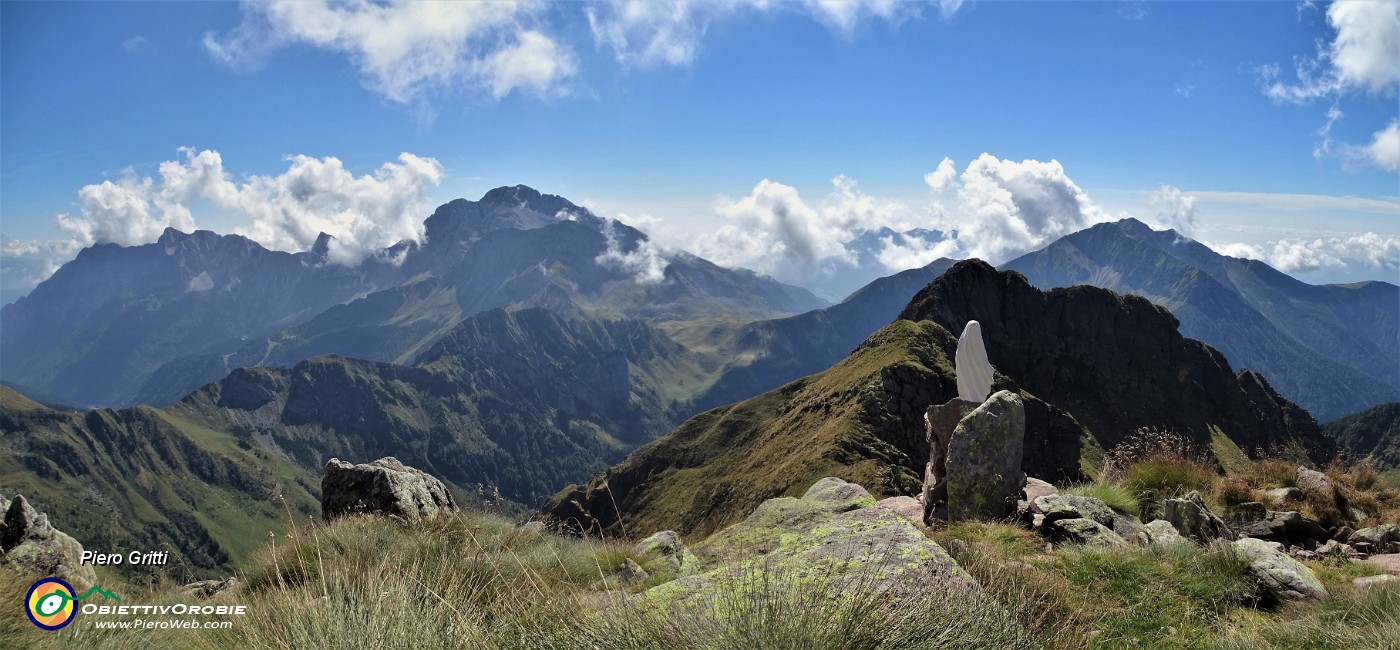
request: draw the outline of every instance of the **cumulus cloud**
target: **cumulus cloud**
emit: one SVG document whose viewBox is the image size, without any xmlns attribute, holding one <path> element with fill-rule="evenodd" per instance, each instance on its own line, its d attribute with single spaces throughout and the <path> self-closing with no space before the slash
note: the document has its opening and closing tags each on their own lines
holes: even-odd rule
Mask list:
<svg viewBox="0 0 1400 650">
<path fill-rule="evenodd" d="M 634 281 L 640 284 L 658 284 L 665 280 L 664 272 L 669 263 L 668 256 L 653 242 L 648 239 L 639 239 L 632 251 L 624 251 L 615 230 L 616 220 L 607 220 L 604 225 L 603 232 L 607 242 L 606 250 L 595 258 L 595 262 L 602 266 L 616 268 L 632 274 Z"/>
<path fill-rule="evenodd" d="M 206 33 L 202 43 L 213 58 L 238 70 L 259 69 L 277 49 L 294 45 L 308 45 L 344 55 L 356 66 L 366 87 L 394 101 L 407 103 L 461 86 L 481 89 L 498 99 L 517 89 L 539 95 L 561 94 L 578 69 L 572 51 L 530 26 L 545 7 L 535 2 L 412 2 L 408 1 L 335 3 L 328 0 L 274 0 L 267 2 L 244 2 L 242 24 L 225 34 Z"/>
<path fill-rule="evenodd" d="M 861 232 L 886 226 L 907 227 L 910 222 L 909 208 L 904 204 L 871 196 L 861 191 L 854 180 L 843 174 L 832 179 L 832 190 L 816 207 L 806 203 L 795 188 L 765 178 L 748 195 L 736 200 L 721 197 L 715 212 L 728 222 L 713 232 L 702 235 L 695 240 L 696 252 L 720 264 L 752 268 L 786 281 L 800 282 L 819 277 L 828 277 L 857 263 L 856 257 L 845 245 Z"/>
<path fill-rule="evenodd" d="M 27 285 L 42 281 L 83 247 L 106 242 L 129 246 L 155 242 L 167 227 L 189 232 L 197 228 L 190 205 L 205 206 L 245 223 L 233 230 L 275 250 L 295 251 L 308 250 L 322 231 L 335 237 L 327 249 L 330 262 L 352 265 L 385 247 L 404 240 L 419 241 L 422 237 L 422 218 L 428 206 L 424 202 L 426 187 L 441 182 L 442 168 L 436 160 L 403 153 L 396 162 L 383 164 L 375 173 L 356 176 L 334 157 L 289 156 L 287 171 L 275 176 L 251 176 L 235 184 L 217 151 L 180 148 L 180 159 L 160 163 L 157 177 L 140 177 L 128 169 L 119 180 L 87 185 L 78 191 L 77 214 L 56 214 L 55 222 L 65 239 L 50 241 L 4 240 L 3 252 L 10 270 L 21 274 Z"/>
<path fill-rule="evenodd" d="M 1156 221 L 1159 225 L 1173 229 L 1180 233 L 1189 236 L 1195 232 L 1197 224 L 1196 209 L 1197 197 L 1184 193 L 1176 187 L 1169 185 L 1162 185 L 1156 193 L 1151 198 L 1152 205 L 1158 210 L 1156 214 Z"/>
<path fill-rule="evenodd" d="M 1392 271 L 1400 269 L 1400 237 L 1382 235 L 1372 232 L 1367 232 L 1330 237 L 1307 239 L 1293 239 L 1285 238 L 1260 245 L 1241 243 L 1222 244 L 1205 242 L 1209 247 L 1224 255 L 1262 261 L 1285 273 L 1303 273 L 1328 268 L 1358 267 Z"/>
<path fill-rule="evenodd" d="M 1392 119 L 1388 126 L 1381 130 L 1374 133 L 1372 141 L 1367 145 L 1352 149 L 1352 155 L 1367 161 L 1385 170 L 1393 172 L 1400 171 L 1400 120 Z"/>
<path fill-rule="evenodd" d="M 772 0 L 611 0 L 587 7 L 586 16 L 596 44 L 611 50 L 619 63 L 644 67 L 689 65 L 696 59 L 703 37 L 713 23 L 746 12 L 791 11 L 805 15 L 840 35 L 848 37 L 864 22 L 875 20 L 898 22 L 914 15 L 918 8 L 915 4 L 894 0 L 802 0 L 798 2 L 779 2 Z M 940 14 L 946 18 L 952 16 L 963 4 L 963 0 L 941 0 L 937 3 Z"/>
<path fill-rule="evenodd" d="M 51 276 L 64 262 L 72 258 L 83 246 L 71 239 L 53 240 L 16 240 L 0 235 L 0 289 L 13 290 L 27 290 Z"/>
<path fill-rule="evenodd" d="M 956 182 L 948 181 L 942 185 L 942 194 L 952 196 L 935 204 L 935 225 L 941 230 L 958 232 L 957 238 L 965 254 L 998 264 L 1019 255 L 1039 248 L 1058 238 L 1107 219 L 1107 217 L 1069 177 L 1059 161 L 1005 160 L 984 153 L 966 167 Z"/>
<path fill-rule="evenodd" d="M 935 191 L 943 191 L 952 185 L 956 180 L 957 172 L 954 164 L 951 158 L 945 157 L 934 171 L 926 174 L 924 178 L 927 185 Z"/>
<path fill-rule="evenodd" d="M 1293 71 L 1296 81 L 1283 79 L 1277 63 L 1260 67 L 1261 85 L 1264 93 L 1274 101 L 1302 104 L 1330 96 L 1334 101 L 1318 134 L 1321 139 L 1314 152 L 1318 157 L 1339 154 L 1345 161 L 1369 163 L 1390 171 L 1400 168 L 1400 146 L 1385 148 L 1400 143 L 1389 140 L 1390 127 L 1378 132 L 1370 145 L 1335 144 L 1330 132 L 1343 115 L 1337 104 L 1337 98 L 1352 94 L 1393 96 L 1400 82 L 1400 0 L 1334 1 L 1326 11 L 1327 21 L 1336 34 L 1330 41 L 1320 41 L 1315 55 L 1296 57 Z"/>
<path fill-rule="evenodd" d="M 923 238 L 901 234 L 881 238 L 882 246 L 876 255 L 877 261 L 888 270 L 896 272 L 908 269 L 922 267 L 940 258 L 957 258 L 963 255 L 959 241 L 950 237 L 934 241 Z"/>
</svg>

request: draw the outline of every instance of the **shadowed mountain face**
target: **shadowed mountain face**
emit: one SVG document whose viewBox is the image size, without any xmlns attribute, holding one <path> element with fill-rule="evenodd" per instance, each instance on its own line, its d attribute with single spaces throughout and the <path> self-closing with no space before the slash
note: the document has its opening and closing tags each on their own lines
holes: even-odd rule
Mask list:
<svg viewBox="0 0 1400 650">
<path fill-rule="evenodd" d="M 1002 265 L 1004 269 L 1019 271 L 1040 288 L 1085 284 L 1143 296 L 1169 309 L 1179 319 L 1183 335 L 1207 342 L 1222 352 L 1235 368 L 1247 368 L 1263 375 L 1281 392 L 1324 421 L 1400 397 L 1400 287 L 1382 282 L 1318 286 L 1305 284 L 1260 262 L 1223 256 L 1170 230 L 1158 232 L 1135 220 L 1101 224 L 1065 237 L 1045 248 Z"/>
<path fill-rule="evenodd" d="M 1386 403 L 1347 416 L 1323 425 L 1323 431 L 1334 439 L 1355 459 L 1369 458 L 1379 470 L 1400 470 L 1400 403 Z"/>
<path fill-rule="evenodd" d="M 478 201 L 457 200 L 442 206 L 425 221 L 423 245 L 400 243 L 351 268 L 327 261 L 330 239 L 323 236 L 311 252 L 292 254 L 270 251 L 243 237 L 201 231 L 188 235 L 170 229 L 156 244 L 132 247 L 101 245 L 86 249 L 28 296 L 0 310 L 0 350 L 3 379 L 72 404 L 169 403 L 240 366 L 293 363 L 316 355 L 333 353 L 408 364 L 464 318 L 488 309 L 544 307 L 569 317 L 640 318 L 655 323 L 691 318 L 698 314 L 726 314 L 740 321 L 783 316 L 825 306 L 811 293 L 747 271 L 725 269 L 688 255 L 663 258 L 642 233 L 618 222 L 604 220 L 562 198 L 519 186 L 494 189 Z"/>
<path fill-rule="evenodd" d="M 249 553 L 268 530 L 280 528 L 287 515 L 271 497 L 284 494 L 293 512 L 314 513 L 322 468 L 332 456 L 362 462 L 390 455 L 440 477 L 469 501 L 482 485 L 517 508 L 537 505 L 568 481 L 579 481 L 619 460 L 627 451 L 672 429 L 679 420 L 666 388 L 699 371 L 687 365 L 679 346 L 644 322 L 565 319 L 539 308 L 508 313 L 497 309 L 466 319 L 424 352 L 414 367 L 328 356 L 315 357 L 288 368 L 241 368 L 169 407 L 65 412 L 43 407 L 0 385 L 0 431 L 9 451 L 0 461 L 3 490 L 21 493 L 63 521 L 75 537 L 90 548 L 171 548 L 192 567 L 203 571 L 227 569 Z"/>
<path fill-rule="evenodd" d="M 981 321 L 989 357 L 997 372 L 994 389 L 1019 390 L 1028 406 L 1023 470 L 1059 482 L 1081 478 L 1081 461 L 1144 427 L 1165 428 L 1187 436 L 1213 451 L 1262 450 L 1295 445 L 1320 460 L 1330 458 L 1337 449 L 1306 412 L 1276 394 L 1257 373 L 1234 373 L 1219 353 L 1203 343 L 1182 337 L 1172 314 L 1142 298 L 1087 286 L 1039 292 L 1018 273 L 1003 273 L 978 260 L 956 263 L 916 295 L 895 323 L 877 332 L 836 366 L 739 403 L 702 413 L 585 485 L 562 490 L 545 509 L 549 515 L 584 529 L 609 529 L 619 524 L 628 529 L 672 529 L 701 536 L 736 520 L 766 497 L 799 494 L 814 478 L 831 475 L 862 483 L 882 495 L 916 494 L 928 451 L 923 439 L 923 409 L 957 395 L 951 360 L 956 352 L 955 332 L 972 318 Z"/>
</svg>

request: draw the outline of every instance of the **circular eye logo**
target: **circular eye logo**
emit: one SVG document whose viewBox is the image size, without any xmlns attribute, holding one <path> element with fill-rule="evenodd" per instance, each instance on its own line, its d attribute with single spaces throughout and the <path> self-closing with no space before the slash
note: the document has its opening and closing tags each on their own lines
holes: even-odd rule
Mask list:
<svg viewBox="0 0 1400 650">
<path fill-rule="evenodd" d="M 45 578 L 33 584 L 26 597 L 26 615 L 39 628 L 52 631 L 61 629 L 71 623 L 76 614 L 76 595 L 73 589 L 66 581 L 56 578 Z"/>
</svg>

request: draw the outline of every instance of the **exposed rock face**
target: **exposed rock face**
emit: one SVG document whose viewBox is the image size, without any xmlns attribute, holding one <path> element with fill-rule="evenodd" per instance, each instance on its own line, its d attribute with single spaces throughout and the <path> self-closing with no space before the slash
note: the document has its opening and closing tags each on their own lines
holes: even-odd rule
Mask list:
<svg viewBox="0 0 1400 650">
<path fill-rule="evenodd" d="M 1233 542 L 1233 549 L 1250 564 L 1249 569 L 1270 592 L 1281 598 L 1292 600 L 1312 599 L 1316 600 L 1326 598 L 1328 593 L 1324 586 L 1309 568 L 1284 554 L 1270 547 L 1268 542 L 1252 538 L 1244 538 Z"/>
<path fill-rule="evenodd" d="M 1299 466 L 1296 472 L 1296 479 L 1297 487 L 1307 493 L 1316 493 L 1323 494 L 1328 493 L 1331 489 L 1330 479 L 1324 473 Z"/>
<path fill-rule="evenodd" d="M 1388 542 L 1400 541 L 1400 525 L 1394 524 L 1384 524 L 1379 526 L 1358 530 L 1352 533 L 1347 540 L 1347 544 L 1370 543 L 1375 549 L 1385 549 Z"/>
<path fill-rule="evenodd" d="M 79 564 L 84 548 L 76 540 L 51 525 L 46 514 L 37 512 L 22 495 L 17 495 L 13 501 L 0 497 L 0 509 L 5 510 L 0 530 L 0 565 L 9 565 L 29 574 L 40 576 L 53 576 L 66 580 L 76 589 L 85 589 L 95 583 L 96 577 L 92 567 Z"/>
<path fill-rule="evenodd" d="M 444 511 L 457 509 L 455 502 L 444 484 L 436 478 L 420 470 L 406 466 L 393 457 L 385 457 L 368 464 L 352 464 L 332 458 L 327 464 L 322 483 L 322 518 L 328 521 L 343 515 L 364 512 L 396 516 L 411 522 L 434 518 Z"/>
<path fill-rule="evenodd" d="M 233 587 L 239 583 L 237 576 L 231 576 L 222 580 L 208 580 L 200 581 L 184 585 L 181 594 L 187 596 L 192 596 L 200 598 L 208 598 Z"/>
<path fill-rule="evenodd" d="M 1168 499 L 1164 501 L 1164 516 L 1176 529 L 1183 536 L 1205 545 L 1217 539 L 1231 540 L 1235 536 L 1222 519 L 1213 513 L 1203 502 L 1198 492 L 1192 491 L 1183 499 Z"/>
<path fill-rule="evenodd" d="M 799 498 L 783 497 L 764 501 L 748 518 L 721 531 L 693 547 L 705 572 L 673 580 L 648 590 L 639 597 L 651 603 L 685 603 L 700 604 L 760 571 L 772 575 L 800 576 L 805 579 L 826 578 L 833 582 L 828 589 L 862 581 L 862 587 L 897 596 L 935 587 L 980 594 L 980 586 L 938 545 L 929 539 L 910 522 L 887 509 L 879 507 L 863 487 L 834 478 L 824 478 Z"/>
<path fill-rule="evenodd" d="M 1295 511 L 1279 511 L 1267 510 L 1263 503 L 1249 502 L 1237 506 L 1230 511 L 1230 525 L 1239 535 L 1274 541 L 1299 543 L 1309 540 L 1321 540 L 1328 538 L 1328 530 L 1316 521 L 1307 518 Z"/>
<path fill-rule="evenodd" d="M 948 466 L 954 468 L 948 478 L 948 515 L 951 520 L 978 519 L 1000 519 L 1010 514 L 1020 496 L 1024 478 L 1022 471 L 1022 444 L 1025 427 L 1025 412 L 1020 396 L 1009 391 L 999 391 L 961 420 L 954 430 L 949 446 Z"/>
<path fill-rule="evenodd" d="M 943 404 L 929 407 L 925 415 L 925 435 L 930 450 L 929 459 L 925 469 L 923 490 L 921 500 L 924 506 L 924 522 L 943 518 L 946 514 L 944 510 L 947 500 L 947 456 L 952 435 L 959 422 L 976 408 L 980 402 L 973 402 L 960 399 L 955 399 Z"/>
<path fill-rule="evenodd" d="M 990 393 L 993 380 L 993 367 L 988 359 L 981 333 L 981 325 L 975 320 L 968 321 L 959 339 L 955 360 L 955 370 L 958 387 L 959 399 L 979 404 L 986 400 Z"/>
<path fill-rule="evenodd" d="M 917 498 L 905 496 L 890 497 L 880 500 L 877 505 L 899 515 L 921 527 L 925 525 L 923 504 Z"/>
<path fill-rule="evenodd" d="M 678 575 L 683 575 L 695 572 L 698 562 L 693 553 L 689 551 L 674 531 L 662 531 L 654 534 L 634 545 L 631 553 L 648 565 L 664 565 L 666 569 Z"/>
<path fill-rule="evenodd" d="M 1149 537 L 1150 543 L 1157 544 L 1164 544 L 1181 543 L 1186 541 L 1177 530 L 1170 522 L 1158 519 L 1144 525 L 1144 529 Z"/>
<path fill-rule="evenodd" d="M 955 265 L 915 296 L 900 318 L 933 321 L 950 331 L 959 331 L 970 319 L 979 321 L 991 364 L 1020 388 L 1066 411 L 1089 430 L 1105 449 L 1115 446 L 1127 434 L 1147 426 L 1167 428 L 1207 444 L 1212 436 L 1207 424 L 1215 424 L 1243 450 L 1265 449 L 1297 440 L 1315 461 L 1326 462 L 1336 453 L 1336 443 L 1322 434 L 1315 420 L 1293 403 L 1278 395 L 1260 376 L 1246 370 L 1236 374 L 1224 356 L 1206 344 L 1181 336 L 1175 316 L 1142 297 L 1086 286 L 1039 291 L 1018 272 L 1001 272 L 979 260 L 965 260 Z M 1028 473 L 1051 478 L 1055 473 L 1027 467 Z M 1074 441 L 1062 441 L 1062 449 L 1078 451 Z M 1045 449 L 1047 455 L 1061 453 L 1060 448 Z"/>
</svg>

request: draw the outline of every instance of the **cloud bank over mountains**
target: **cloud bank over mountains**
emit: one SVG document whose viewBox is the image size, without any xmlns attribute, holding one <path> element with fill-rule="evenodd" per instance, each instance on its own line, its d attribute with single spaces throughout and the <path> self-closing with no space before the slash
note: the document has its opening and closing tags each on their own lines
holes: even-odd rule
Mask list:
<svg viewBox="0 0 1400 650">
<path fill-rule="evenodd" d="M 763 178 L 744 197 L 718 197 L 713 210 L 719 225 L 682 243 L 666 219 L 647 215 L 610 215 L 653 236 L 626 251 L 609 231 L 610 248 L 595 261 L 629 271 L 641 283 L 663 282 L 666 260 L 680 247 L 725 266 L 749 268 L 792 284 L 814 287 L 855 270 L 874 274 L 872 278 L 927 264 L 939 258 L 977 257 L 998 265 L 1094 224 L 1129 216 L 1200 239 L 1199 199 L 1220 193 L 1194 193 L 1164 184 L 1147 198 L 1151 213 L 1110 213 L 1094 201 L 1057 160 L 1006 160 L 985 152 L 962 167 L 946 157 L 923 177 L 927 201 L 917 204 L 871 195 L 845 174 L 832 178 L 830 191 L 815 203 L 805 199 L 794 186 Z M 322 231 L 334 236 L 327 254 L 332 263 L 351 265 L 401 241 L 422 242 L 423 220 L 433 207 L 425 194 L 442 181 L 445 171 L 436 159 L 404 153 L 370 173 L 356 175 L 335 157 L 287 156 L 288 169 L 276 175 L 249 175 L 236 182 L 217 151 L 180 148 L 178 158 L 159 164 L 157 176 L 140 177 L 129 169 L 121 178 L 88 185 L 78 190 L 77 213 L 54 216 L 61 238 L 52 241 L 0 239 L 0 256 L 8 289 L 37 285 L 85 246 L 102 243 L 137 245 L 156 241 L 168 226 L 187 232 L 200 226 L 196 215 L 215 213 L 238 224 L 233 230 L 273 250 L 309 251 Z M 1400 267 L 1400 238 L 1367 231 L 1315 237 L 1288 236 L 1261 243 L 1203 241 L 1222 254 L 1261 260 L 1289 274 L 1352 267 L 1393 272 Z M 1370 199 L 1364 208 L 1400 213 L 1400 204 Z"/>
</svg>

